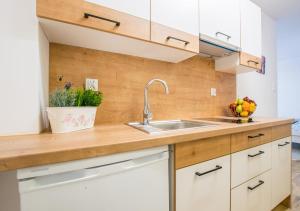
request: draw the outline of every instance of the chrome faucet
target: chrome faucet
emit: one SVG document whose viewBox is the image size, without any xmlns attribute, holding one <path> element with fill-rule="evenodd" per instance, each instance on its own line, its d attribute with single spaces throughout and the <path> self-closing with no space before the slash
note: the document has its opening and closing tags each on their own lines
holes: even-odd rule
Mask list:
<svg viewBox="0 0 300 211">
<path fill-rule="evenodd" d="M 168 86 L 166 82 L 160 79 L 153 79 L 149 81 L 145 87 L 144 92 L 144 106 L 143 119 L 143 123 L 144 125 L 148 125 L 150 120 L 151 120 L 153 115 L 152 114 L 150 110 L 150 106 L 148 100 L 148 89 L 151 85 L 151 84 L 155 82 L 159 82 L 163 85 L 165 89 L 165 93 L 168 94 L 169 94 L 169 90 Z"/>
</svg>

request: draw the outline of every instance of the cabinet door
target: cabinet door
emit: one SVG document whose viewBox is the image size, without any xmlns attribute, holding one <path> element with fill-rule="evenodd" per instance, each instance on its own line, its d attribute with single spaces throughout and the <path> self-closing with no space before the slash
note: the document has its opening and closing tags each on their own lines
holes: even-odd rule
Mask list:
<svg viewBox="0 0 300 211">
<path fill-rule="evenodd" d="M 240 5 L 239 0 L 228 0 L 224 1 L 216 0 L 199 0 L 200 28 L 200 33 L 209 37 L 220 40 L 238 47 L 240 47 Z"/>
<path fill-rule="evenodd" d="M 231 165 L 232 163 L 231 170 L 232 174 L 231 175 L 231 187 L 235 187 L 264 172 L 271 169 L 271 143 L 259 146 L 239 152 L 235 153 L 231 155 Z"/>
<path fill-rule="evenodd" d="M 199 53 L 199 31 L 198 0 L 151 0 L 151 40 L 162 44 L 169 45 L 175 47 L 180 48 Z"/>
<path fill-rule="evenodd" d="M 262 52 L 262 31 L 261 12 L 261 8 L 249 0 L 241 0 L 241 47 L 242 51 L 253 56 L 259 57 L 260 59 Z"/>
<path fill-rule="evenodd" d="M 291 194 L 291 138 L 289 137 L 287 138 L 281 139 L 272 143 L 272 205 L 273 209 L 275 207 L 287 197 Z"/>
<path fill-rule="evenodd" d="M 231 211 L 270 211 L 271 209 L 271 177 L 270 172 L 272 171 L 267 171 L 267 172 L 231 190 Z"/>
<path fill-rule="evenodd" d="M 127 0 L 122 2 L 115 0 L 91 0 L 87 1 L 83 0 L 37 0 L 37 13 L 38 17 L 54 20 L 99 30 L 103 31 L 127 36 L 145 40 L 150 40 L 150 0 Z"/>
<path fill-rule="evenodd" d="M 219 158 L 205 162 L 181 169 L 176 171 L 176 211 L 193 211 L 197 210 L 214 211 L 230 211 L 230 156 L 225 156 L 220 158 Z"/>
</svg>

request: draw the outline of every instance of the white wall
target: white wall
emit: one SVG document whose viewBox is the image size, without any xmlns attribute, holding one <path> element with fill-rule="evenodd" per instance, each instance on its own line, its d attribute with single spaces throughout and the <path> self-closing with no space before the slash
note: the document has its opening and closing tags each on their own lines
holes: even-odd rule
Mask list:
<svg viewBox="0 0 300 211">
<path fill-rule="evenodd" d="M 289 18 L 280 20 L 277 25 L 278 33 L 277 41 L 278 49 L 278 113 L 280 117 L 287 117 L 300 118 L 300 111 L 299 107 L 300 103 L 300 42 L 300 17 L 291 17 Z"/>
<path fill-rule="evenodd" d="M 258 105 L 257 111 L 255 112 L 254 116 L 265 117 L 277 117 L 277 65 L 276 61 L 277 57 L 276 52 L 276 22 L 272 18 L 265 14 L 262 14 L 262 55 L 266 57 L 266 74 L 264 75 L 254 72 L 239 74 L 237 77 L 237 96 L 241 98 L 247 96 L 256 101 Z"/>
<path fill-rule="evenodd" d="M 47 82 L 42 81 L 42 78 L 47 78 L 48 74 L 48 54 L 49 48 L 47 39 L 39 27 L 35 11 L 35 0 L 11 0 L 1 2 L 1 16 L 4 17 L 0 19 L 0 72 L 1 73 L 0 82 L 0 135 L 8 135 L 34 133 L 39 133 L 42 128 L 42 113 L 41 106 L 47 103 L 46 87 L 48 87 Z"/>
</svg>

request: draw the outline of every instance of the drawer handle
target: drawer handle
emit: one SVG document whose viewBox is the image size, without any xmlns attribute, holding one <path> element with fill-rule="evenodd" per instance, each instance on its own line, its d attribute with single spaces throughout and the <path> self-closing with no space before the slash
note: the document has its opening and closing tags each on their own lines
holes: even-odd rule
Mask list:
<svg viewBox="0 0 300 211">
<path fill-rule="evenodd" d="M 182 42 L 186 45 L 187 45 L 191 42 L 184 40 L 171 36 L 169 36 L 165 39 L 168 41 L 171 39 L 176 40 Z"/>
<path fill-rule="evenodd" d="M 260 180 L 259 179 L 259 183 L 253 187 L 248 186 L 248 189 L 252 191 L 253 190 L 264 184 L 264 181 Z"/>
<path fill-rule="evenodd" d="M 215 171 L 222 169 L 222 166 L 216 165 L 216 168 L 213 169 L 202 173 L 198 172 L 194 173 L 198 176 L 202 176 Z"/>
<path fill-rule="evenodd" d="M 228 38 L 226 39 L 228 40 L 232 37 L 224 33 L 220 32 L 216 32 L 216 36 L 218 37 L 218 35 L 222 35 Z"/>
<path fill-rule="evenodd" d="M 120 26 L 121 23 L 117 21 L 113 20 L 98 16 L 88 13 L 84 13 L 84 18 L 86 18 L 86 19 L 90 17 L 96 18 L 102 20 L 110 22 L 115 23 L 115 24 L 117 27 Z"/>
<path fill-rule="evenodd" d="M 290 142 L 286 142 L 283 144 L 278 144 L 279 147 L 282 147 L 290 144 Z"/>
<path fill-rule="evenodd" d="M 247 63 L 255 63 L 253 64 L 258 65 L 259 63 L 259 62 L 252 60 L 248 60 Z"/>
<path fill-rule="evenodd" d="M 260 155 L 266 153 L 264 151 L 260 151 L 256 154 L 252 155 L 249 155 L 247 156 L 252 158 Z"/>
<path fill-rule="evenodd" d="M 248 138 L 253 139 L 253 138 L 257 138 L 265 135 L 261 133 L 260 134 L 252 136 L 248 136 Z"/>
</svg>

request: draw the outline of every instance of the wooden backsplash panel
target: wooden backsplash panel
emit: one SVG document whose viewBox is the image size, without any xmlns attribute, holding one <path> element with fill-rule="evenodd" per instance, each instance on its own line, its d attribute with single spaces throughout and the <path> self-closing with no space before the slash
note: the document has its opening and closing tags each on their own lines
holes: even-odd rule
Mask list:
<svg viewBox="0 0 300 211">
<path fill-rule="evenodd" d="M 170 94 L 166 95 L 161 84 L 153 84 L 149 92 L 150 106 L 155 120 L 168 119 L 179 119 L 226 114 L 227 106 L 236 96 L 236 79 L 235 75 L 217 72 L 213 69 L 214 63 L 212 60 L 203 58 L 196 56 L 180 63 L 175 64 L 171 63 L 118 54 L 88 49 L 51 43 L 50 48 L 50 91 L 63 86 L 65 82 L 70 81 L 77 87 L 84 85 L 85 78 L 95 78 L 99 80 L 99 86 L 104 95 L 104 100 L 98 111 L 96 119 L 96 124 L 107 123 L 121 123 L 133 121 L 141 121 L 142 117 L 144 98 L 144 86 L 150 79 L 157 78 L 165 80 L 168 84 L 170 90 Z M 217 97 L 210 97 L 210 87 L 217 87 Z M 64 76 L 62 82 L 57 79 L 60 75 Z"/>
</svg>

